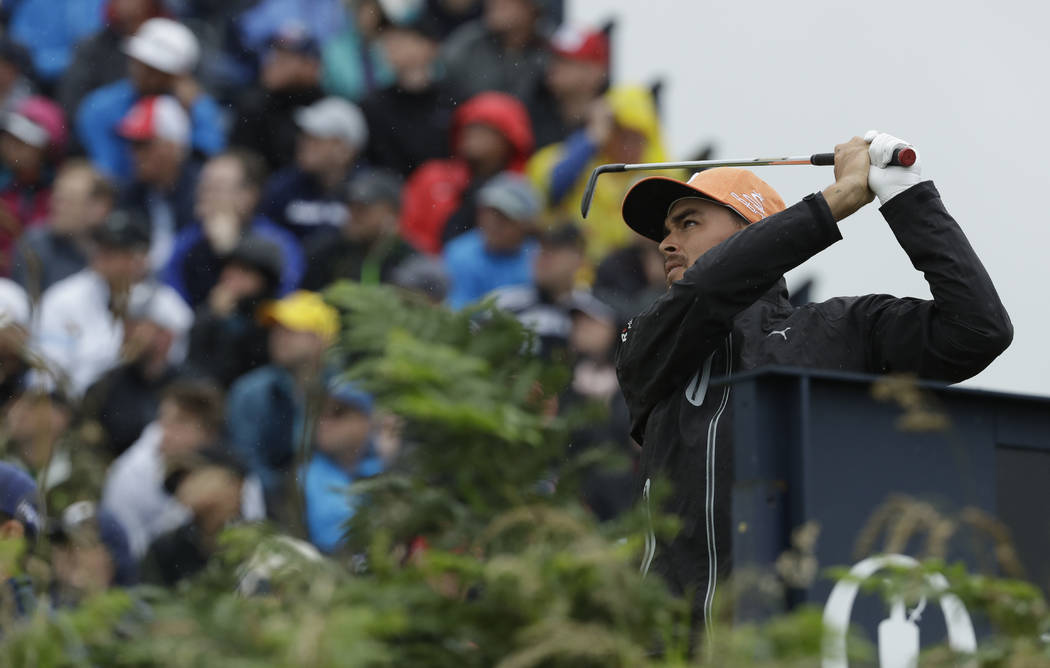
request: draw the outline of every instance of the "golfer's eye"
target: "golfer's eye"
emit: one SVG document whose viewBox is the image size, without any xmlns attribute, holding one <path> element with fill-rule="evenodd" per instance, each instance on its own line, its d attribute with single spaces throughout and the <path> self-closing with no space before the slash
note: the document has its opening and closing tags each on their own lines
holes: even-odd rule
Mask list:
<svg viewBox="0 0 1050 668">
<path fill-rule="evenodd" d="M 687 229 L 691 227 L 697 226 L 701 223 L 699 221 L 690 219 L 686 219 L 688 220 L 683 221 L 682 226 L 683 229 Z"/>
</svg>

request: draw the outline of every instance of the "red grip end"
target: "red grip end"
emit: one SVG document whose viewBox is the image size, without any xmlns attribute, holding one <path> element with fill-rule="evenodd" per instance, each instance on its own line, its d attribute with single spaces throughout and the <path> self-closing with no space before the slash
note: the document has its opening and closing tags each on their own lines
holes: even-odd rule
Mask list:
<svg viewBox="0 0 1050 668">
<path fill-rule="evenodd" d="M 897 162 L 904 167 L 910 167 L 915 164 L 917 157 L 916 151 L 913 148 L 908 147 L 900 149 L 897 156 Z"/>
</svg>

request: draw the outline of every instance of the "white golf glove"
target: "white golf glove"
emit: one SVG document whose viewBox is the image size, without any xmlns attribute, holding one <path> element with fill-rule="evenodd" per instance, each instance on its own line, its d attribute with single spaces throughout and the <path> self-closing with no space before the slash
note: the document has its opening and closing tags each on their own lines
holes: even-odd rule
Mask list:
<svg viewBox="0 0 1050 668">
<path fill-rule="evenodd" d="M 892 198 L 921 181 L 921 157 L 916 149 L 916 162 L 911 167 L 888 166 L 895 148 L 902 146 L 912 146 L 905 141 L 888 134 L 872 130 L 865 134 L 864 138 L 869 144 L 869 154 L 871 165 L 869 169 L 868 186 L 877 196 L 882 206 L 888 203 Z"/>
</svg>

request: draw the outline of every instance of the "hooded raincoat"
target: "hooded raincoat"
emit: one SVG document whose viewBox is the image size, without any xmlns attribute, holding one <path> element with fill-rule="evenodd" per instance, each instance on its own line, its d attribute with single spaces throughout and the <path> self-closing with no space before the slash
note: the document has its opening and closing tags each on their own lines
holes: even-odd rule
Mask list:
<svg viewBox="0 0 1050 668">
<path fill-rule="evenodd" d="M 543 222 L 550 224 L 566 221 L 577 221 L 582 227 L 586 236 L 588 257 L 595 265 L 612 250 L 625 246 L 633 239 L 633 232 L 621 223 L 620 214 L 621 202 L 628 189 L 637 181 L 653 174 L 648 172 L 614 173 L 605 174 L 596 188 L 588 217 L 584 220 L 580 213 L 580 205 L 588 178 L 592 170 L 599 165 L 616 161 L 607 156 L 602 147 L 596 145 L 584 131 L 580 130 L 562 142 L 543 148 L 534 155 L 526 167 L 526 172 L 544 203 Z M 662 162 L 668 160 L 662 137 L 654 99 L 648 89 L 633 84 L 613 87 L 605 97 L 618 124 L 643 134 L 647 139 L 641 162 Z"/>
<path fill-rule="evenodd" d="M 409 178 L 403 190 L 401 221 L 401 233 L 417 249 L 433 254 L 441 250 L 443 228 L 448 218 L 460 206 L 464 192 L 470 187 L 474 178 L 466 161 L 459 158 L 432 160 L 420 166 Z M 503 93 L 487 92 L 473 97 L 456 110 L 451 129 L 451 146 L 457 146 L 460 133 L 469 124 L 483 124 L 492 127 L 505 137 L 514 151 L 505 169 L 521 173 L 533 147 L 533 138 L 530 120 L 525 107 L 515 98 Z"/>
</svg>

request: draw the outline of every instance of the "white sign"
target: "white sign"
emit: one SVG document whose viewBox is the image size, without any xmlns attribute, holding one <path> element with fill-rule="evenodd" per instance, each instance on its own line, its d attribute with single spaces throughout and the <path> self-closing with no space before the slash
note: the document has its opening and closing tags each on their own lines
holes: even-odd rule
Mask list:
<svg viewBox="0 0 1050 668">
<path fill-rule="evenodd" d="M 825 607 L 823 618 L 826 631 L 823 652 L 822 668 L 847 668 L 846 637 L 853 606 L 861 582 L 880 570 L 890 567 L 916 568 L 920 563 L 907 555 L 889 554 L 866 559 L 853 567 L 848 577 L 834 586 Z M 914 668 L 919 663 L 919 629 L 915 622 L 919 612 L 925 607 L 925 600 L 921 601 L 911 615 L 906 618 L 904 602 L 895 599 L 891 604 L 890 617 L 880 623 L 878 631 L 879 668 Z M 949 648 L 961 654 L 975 654 L 977 649 L 976 636 L 970 616 L 961 601 L 954 594 L 944 593 L 939 598 L 948 633 Z M 948 589 L 948 581 L 939 572 L 927 575 L 927 581 L 935 591 L 944 592 Z M 976 668 L 976 660 L 971 660 L 961 665 Z"/>
</svg>

